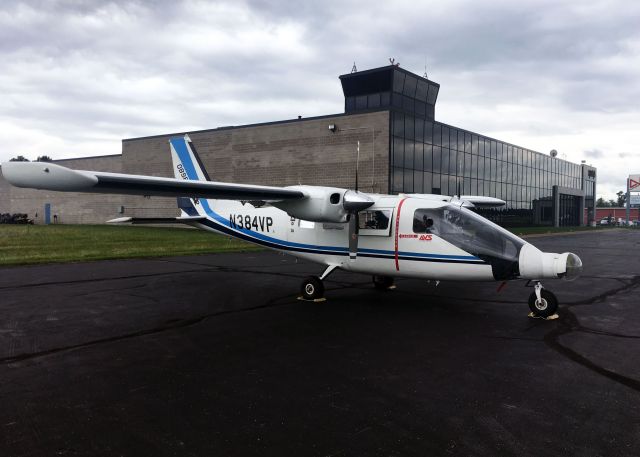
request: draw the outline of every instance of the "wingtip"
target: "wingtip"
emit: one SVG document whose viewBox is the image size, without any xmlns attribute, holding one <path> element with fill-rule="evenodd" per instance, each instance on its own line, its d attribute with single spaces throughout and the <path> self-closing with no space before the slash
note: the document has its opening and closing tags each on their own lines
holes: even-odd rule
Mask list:
<svg viewBox="0 0 640 457">
<path fill-rule="evenodd" d="M 5 179 L 11 184 L 17 187 L 42 189 L 60 191 L 79 191 L 89 189 L 99 182 L 96 176 L 87 172 L 71 169 L 48 162 L 4 162 L 2 172 Z"/>
</svg>

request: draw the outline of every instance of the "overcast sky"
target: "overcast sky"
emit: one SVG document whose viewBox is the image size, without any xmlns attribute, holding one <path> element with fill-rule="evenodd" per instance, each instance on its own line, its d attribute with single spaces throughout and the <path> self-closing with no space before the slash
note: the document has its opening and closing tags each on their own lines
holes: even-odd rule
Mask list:
<svg viewBox="0 0 640 457">
<path fill-rule="evenodd" d="M 77 1 L 2 1 L 0 9 L 0 161 L 20 154 L 32 159 L 44 154 L 57 158 L 120 153 L 123 138 L 343 112 L 344 101 L 338 75 L 350 72 L 354 60 L 359 70 L 387 65 L 392 56 L 406 69 L 422 75 L 426 65 L 429 78 L 441 84 L 435 119 L 545 153 L 557 148 L 559 156 L 578 163 L 584 159 L 598 168 L 598 195 L 610 198 L 625 185 L 626 174 L 640 172 L 640 2 L 618 1 L 414 1 L 254 1 L 206 2 L 190 1 Z"/>
</svg>

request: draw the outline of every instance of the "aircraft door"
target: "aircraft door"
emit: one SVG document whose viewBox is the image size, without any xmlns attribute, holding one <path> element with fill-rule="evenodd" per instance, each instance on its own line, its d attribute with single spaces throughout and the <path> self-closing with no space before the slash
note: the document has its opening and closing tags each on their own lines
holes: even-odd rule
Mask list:
<svg viewBox="0 0 640 457">
<path fill-rule="evenodd" d="M 483 266 L 484 262 L 460 246 L 447 241 L 447 224 L 451 225 L 450 220 L 443 217 L 444 206 L 439 202 L 431 202 L 419 199 L 406 199 L 400 201 L 397 212 L 399 219 L 394 227 L 398 229 L 394 233 L 394 265 L 397 275 L 416 277 L 427 277 L 443 279 L 456 279 L 461 277 L 479 279 L 492 279 L 490 267 Z"/>
</svg>

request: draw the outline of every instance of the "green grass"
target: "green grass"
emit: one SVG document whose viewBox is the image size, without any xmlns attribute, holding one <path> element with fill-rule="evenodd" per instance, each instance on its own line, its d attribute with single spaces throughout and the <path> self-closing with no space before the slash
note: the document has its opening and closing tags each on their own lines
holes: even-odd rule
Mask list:
<svg viewBox="0 0 640 457">
<path fill-rule="evenodd" d="M 0 265 L 15 265 L 112 259 L 201 254 L 257 250 L 261 248 L 236 239 L 195 229 L 134 226 L 78 225 L 0 225 Z"/>
<path fill-rule="evenodd" d="M 17 265 L 148 257 L 203 254 L 260 250 L 260 247 L 235 239 L 199 230 L 179 228 L 130 226 L 94 225 L 34 225 L 0 225 L 0 265 Z M 562 228 L 544 227 L 527 227 L 509 228 L 510 232 L 521 235 L 584 231 L 604 230 L 612 227 L 566 227 Z"/>
</svg>

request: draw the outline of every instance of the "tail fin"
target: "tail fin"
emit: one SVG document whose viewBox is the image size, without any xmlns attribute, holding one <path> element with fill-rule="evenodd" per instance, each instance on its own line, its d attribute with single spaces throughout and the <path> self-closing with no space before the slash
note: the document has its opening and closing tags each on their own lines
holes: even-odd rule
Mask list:
<svg viewBox="0 0 640 457">
<path fill-rule="evenodd" d="M 211 180 L 198 155 L 193 144 L 188 135 L 182 137 L 174 137 L 169 140 L 175 177 L 179 179 L 206 181 L 211 181 Z"/>
<path fill-rule="evenodd" d="M 209 176 L 201 161 L 191 140 L 187 134 L 183 137 L 173 137 L 169 141 L 175 178 L 188 180 L 211 181 Z M 205 213 L 201 203 L 198 199 L 182 197 L 177 197 L 177 204 L 181 211 L 183 217 L 188 216 L 201 216 Z"/>
</svg>

